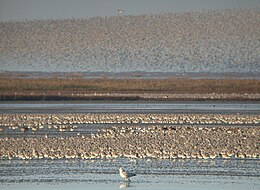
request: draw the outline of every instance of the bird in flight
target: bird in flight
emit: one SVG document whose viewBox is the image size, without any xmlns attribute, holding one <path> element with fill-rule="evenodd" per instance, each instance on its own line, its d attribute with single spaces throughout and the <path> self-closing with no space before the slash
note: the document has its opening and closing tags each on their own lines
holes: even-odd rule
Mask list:
<svg viewBox="0 0 260 190">
<path fill-rule="evenodd" d="M 121 173 L 119 173 L 121 177 L 125 180 L 130 181 L 130 179 L 128 178 L 135 176 L 136 176 L 136 174 L 127 172 L 121 167 L 120 166 L 119 171 Z"/>
<path fill-rule="evenodd" d="M 117 12 L 121 14 L 125 11 L 121 9 L 118 9 Z"/>
</svg>

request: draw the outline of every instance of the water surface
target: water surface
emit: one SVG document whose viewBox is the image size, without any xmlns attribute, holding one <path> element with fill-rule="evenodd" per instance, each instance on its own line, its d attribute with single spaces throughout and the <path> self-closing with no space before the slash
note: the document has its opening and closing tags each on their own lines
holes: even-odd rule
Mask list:
<svg viewBox="0 0 260 190">
<path fill-rule="evenodd" d="M 67 102 L 47 102 L 43 103 L 35 102 L 20 102 L 0 103 L 0 113 L 210 113 L 260 113 L 260 103 L 255 101 L 253 102 L 242 102 L 238 101 L 230 102 L 213 102 L 207 101 L 203 102 L 199 101 L 189 102 L 152 102 L 96 102 L 92 103 L 84 102 L 75 102 L 71 103 Z"/>
<path fill-rule="evenodd" d="M 87 189 L 116 189 L 122 187 L 128 187 L 132 189 L 246 189 L 260 189 L 260 159 L 217 159 L 213 160 L 183 159 L 164 160 L 152 159 L 133 159 L 119 158 L 117 159 L 112 159 L 82 160 L 78 159 L 68 160 L 1 160 L 0 167 L 1 172 L 0 177 L 0 186 L 4 189 L 26 189 L 30 188 L 37 189 Z M 118 173 L 118 166 L 121 166 L 128 170 L 137 174 L 137 176 L 132 178 L 131 182 L 126 182 L 121 179 Z"/>
</svg>

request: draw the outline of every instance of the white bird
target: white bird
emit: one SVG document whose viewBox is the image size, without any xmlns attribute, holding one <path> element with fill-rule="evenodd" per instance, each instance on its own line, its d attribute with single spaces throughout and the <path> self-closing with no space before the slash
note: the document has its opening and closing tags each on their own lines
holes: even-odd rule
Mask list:
<svg viewBox="0 0 260 190">
<path fill-rule="evenodd" d="M 136 174 L 127 172 L 125 171 L 124 170 L 122 167 L 119 168 L 120 176 L 125 180 L 131 181 L 130 180 L 129 178 L 135 176 L 136 176 Z"/>
</svg>

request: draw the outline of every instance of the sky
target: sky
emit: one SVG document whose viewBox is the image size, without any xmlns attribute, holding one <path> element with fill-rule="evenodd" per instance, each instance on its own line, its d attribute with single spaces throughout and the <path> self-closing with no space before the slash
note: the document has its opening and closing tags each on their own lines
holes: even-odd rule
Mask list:
<svg viewBox="0 0 260 190">
<path fill-rule="evenodd" d="M 123 14 L 128 15 L 152 14 L 172 12 L 194 11 L 212 9 L 217 9 L 250 8 L 255 7 L 260 8 L 260 0 L 0 0 L 0 21 L 8 21 L 19 20 L 48 19 L 71 18 L 85 18 L 99 16 L 113 16 L 118 15 L 118 9 L 124 10 Z"/>
</svg>

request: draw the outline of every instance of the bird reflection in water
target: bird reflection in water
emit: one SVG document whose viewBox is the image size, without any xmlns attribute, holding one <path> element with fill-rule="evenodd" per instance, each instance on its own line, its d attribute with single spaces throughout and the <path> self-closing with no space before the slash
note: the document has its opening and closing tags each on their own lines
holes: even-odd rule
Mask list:
<svg viewBox="0 0 260 190">
<path fill-rule="evenodd" d="M 120 190 L 121 189 L 130 187 L 130 182 L 129 181 L 127 182 L 121 182 L 119 185 Z"/>
</svg>

